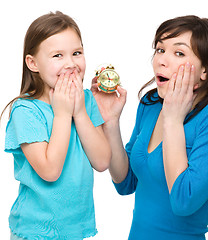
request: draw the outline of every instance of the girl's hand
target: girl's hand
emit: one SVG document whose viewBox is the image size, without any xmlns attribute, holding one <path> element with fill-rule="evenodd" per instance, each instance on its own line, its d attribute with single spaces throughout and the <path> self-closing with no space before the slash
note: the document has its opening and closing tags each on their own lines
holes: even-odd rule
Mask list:
<svg viewBox="0 0 208 240">
<path fill-rule="evenodd" d="M 53 109 L 54 115 L 55 116 L 64 116 L 66 115 L 71 117 L 73 113 L 74 109 L 74 96 L 75 92 L 72 86 L 72 75 L 68 72 L 64 73 L 66 74 L 61 74 L 58 79 L 54 89 L 51 89 L 49 93 L 50 101 L 51 104 Z"/>
<path fill-rule="evenodd" d="M 99 90 L 98 87 L 97 81 L 97 77 L 96 77 L 92 79 L 92 81 L 91 90 L 95 98 L 102 116 L 105 122 L 114 121 L 114 120 L 118 121 L 118 119 L 119 119 L 124 106 L 126 102 L 126 98 L 127 94 L 126 90 L 122 88 L 119 85 L 117 88 L 117 94 L 116 92 L 112 93 L 105 93 Z"/>
<path fill-rule="evenodd" d="M 164 118 L 164 124 L 165 122 L 178 123 L 182 123 L 183 125 L 183 122 L 186 116 L 190 111 L 193 105 L 194 100 L 196 96 L 195 96 L 193 92 L 194 88 L 194 68 L 193 64 L 191 67 L 190 63 L 186 63 L 185 66 L 181 65 L 179 69 L 177 75 L 175 72 L 173 75 L 171 79 L 170 80 L 166 95 L 164 99 L 162 113 Z"/>
<path fill-rule="evenodd" d="M 83 83 L 81 78 L 76 68 L 73 74 L 73 78 L 72 87 L 74 88 L 75 94 L 75 105 L 73 115 L 74 119 L 75 118 L 79 116 L 81 116 L 82 113 L 86 113 L 85 102 L 85 97 L 83 87 Z"/>
</svg>

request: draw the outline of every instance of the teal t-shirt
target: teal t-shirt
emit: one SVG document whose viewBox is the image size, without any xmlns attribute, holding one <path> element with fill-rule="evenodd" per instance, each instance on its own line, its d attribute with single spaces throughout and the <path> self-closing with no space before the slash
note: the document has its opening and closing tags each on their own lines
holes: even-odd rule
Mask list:
<svg viewBox="0 0 208 240">
<path fill-rule="evenodd" d="M 20 145 L 24 143 L 42 142 L 43 141 L 49 142 L 54 117 L 51 105 L 39 100 L 34 99 L 28 100 L 19 99 L 13 105 L 10 118 L 8 122 L 6 130 L 5 151 L 13 154 L 14 158 L 14 171 L 15 179 L 20 182 L 19 193 L 17 198 L 11 209 L 9 220 L 11 231 L 21 237 L 33 240 L 37 239 L 52 240 L 64 240 L 73 239 L 80 240 L 87 237 L 93 236 L 97 233 L 95 221 L 95 217 L 93 195 L 93 170 L 87 157 L 84 151 L 75 127 L 74 121 L 72 121 L 70 142 L 62 173 L 58 180 L 54 182 L 49 182 L 45 181 L 36 173 L 27 160 L 22 151 Z M 90 90 L 85 90 L 85 104 L 87 112 L 94 126 L 96 127 L 104 123 L 95 100 Z"/>
</svg>

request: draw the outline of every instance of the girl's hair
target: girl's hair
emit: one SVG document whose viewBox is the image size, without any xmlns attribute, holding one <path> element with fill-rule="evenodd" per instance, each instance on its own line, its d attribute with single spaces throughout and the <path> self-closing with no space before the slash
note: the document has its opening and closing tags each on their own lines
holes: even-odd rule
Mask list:
<svg viewBox="0 0 208 240">
<path fill-rule="evenodd" d="M 200 18 L 196 16 L 192 15 L 187 15 L 189 16 L 184 16 L 171 19 L 164 22 L 160 25 L 156 32 L 155 37 L 153 43 L 153 48 L 156 49 L 157 43 L 160 41 L 176 37 L 186 32 L 192 32 L 191 40 L 191 46 L 194 53 L 200 60 L 202 65 L 205 69 L 206 74 L 206 79 L 196 91 L 198 94 L 205 93 L 205 96 L 201 100 L 195 107 L 191 116 L 186 120 L 189 120 L 195 116 L 199 112 L 208 104 L 208 18 Z M 141 103 L 146 104 L 144 105 L 150 104 L 154 104 L 158 102 L 162 102 L 164 100 L 159 97 L 155 97 L 155 94 L 157 91 L 156 87 L 145 94 L 148 100 L 148 102 L 141 99 Z M 139 97 L 141 96 L 142 90 L 153 83 L 154 83 L 155 79 L 153 78 L 148 82 L 140 89 L 139 93 Z"/>
<path fill-rule="evenodd" d="M 23 62 L 22 80 L 20 92 L 19 96 L 18 96 L 9 102 L 1 113 L 0 120 L 7 107 L 12 105 L 17 99 L 22 98 L 37 98 L 41 97 L 44 91 L 44 84 L 42 80 L 37 72 L 32 72 L 27 66 L 25 60 L 26 56 L 29 54 L 33 56 L 38 52 L 40 44 L 45 40 L 51 36 L 59 33 L 69 28 L 74 29 L 78 35 L 82 44 L 82 39 L 80 30 L 78 26 L 74 20 L 70 16 L 66 15 L 59 11 L 57 11 L 54 13 L 51 12 L 41 16 L 34 21 L 32 23 L 29 27 L 26 33 L 24 41 Z"/>
</svg>

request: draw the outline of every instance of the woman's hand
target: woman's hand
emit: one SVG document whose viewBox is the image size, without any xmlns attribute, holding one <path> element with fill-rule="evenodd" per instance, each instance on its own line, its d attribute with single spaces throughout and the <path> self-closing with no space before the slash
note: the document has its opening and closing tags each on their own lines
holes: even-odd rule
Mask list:
<svg viewBox="0 0 208 240">
<path fill-rule="evenodd" d="M 193 107 L 195 97 L 194 90 L 198 85 L 194 86 L 194 66 L 189 63 L 184 64 L 179 67 L 178 74 L 174 73 L 169 83 L 166 95 L 164 99 L 162 112 L 163 120 L 163 161 L 167 184 L 170 193 L 175 181 L 180 174 L 187 169 L 188 165 L 188 161 L 186 149 L 186 142 L 184 128 L 183 123 L 186 116 L 190 111 Z"/>
<path fill-rule="evenodd" d="M 97 81 L 97 77 L 96 77 L 92 79 L 92 83 L 91 90 L 95 98 L 102 116 L 105 122 L 108 122 L 113 120 L 117 120 L 119 119 L 124 106 L 126 102 L 126 97 L 127 93 L 125 89 L 124 89 L 119 86 L 117 88 L 117 92 L 111 93 L 105 93 L 99 90 L 98 87 Z"/>
<path fill-rule="evenodd" d="M 170 80 L 166 95 L 164 99 L 162 112 L 163 116 L 164 124 L 165 122 L 178 123 L 183 124 L 183 122 L 186 116 L 190 111 L 193 105 L 193 104 L 195 97 L 194 90 L 197 86 L 194 86 L 194 68 L 193 64 L 191 67 L 190 63 L 186 63 L 185 66 L 181 65 L 179 69 L 177 75 L 175 72 L 173 75 L 171 79 Z"/>
</svg>

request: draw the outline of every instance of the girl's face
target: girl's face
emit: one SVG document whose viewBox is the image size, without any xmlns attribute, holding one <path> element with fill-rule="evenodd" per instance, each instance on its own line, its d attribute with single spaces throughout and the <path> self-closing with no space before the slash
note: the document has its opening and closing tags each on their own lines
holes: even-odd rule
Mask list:
<svg viewBox="0 0 208 240">
<path fill-rule="evenodd" d="M 78 35 L 75 30 L 69 28 L 61 32 L 51 36 L 45 40 L 41 43 L 35 56 L 27 55 L 26 60 L 27 66 L 28 64 L 31 71 L 39 72 L 41 78 L 45 84 L 45 94 L 52 88 L 54 88 L 58 78 L 60 74 L 65 74 L 68 70 L 72 73 L 76 68 L 82 79 L 84 78 L 85 70 L 86 67 L 84 53 L 81 41 Z"/>
<path fill-rule="evenodd" d="M 195 86 L 198 84 L 200 87 L 201 81 L 206 79 L 205 67 L 202 67 L 200 59 L 195 55 L 191 47 L 191 43 L 190 41 L 192 33 L 191 32 L 187 32 L 182 34 L 177 37 L 164 40 L 157 43 L 155 54 L 153 58 L 153 68 L 159 96 L 163 99 L 166 95 L 167 90 L 169 81 L 173 74 L 178 72 L 179 67 L 186 64 L 188 62 L 195 67 Z"/>
</svg>

